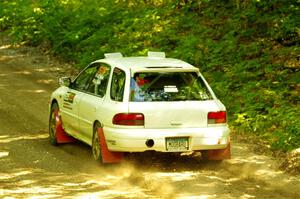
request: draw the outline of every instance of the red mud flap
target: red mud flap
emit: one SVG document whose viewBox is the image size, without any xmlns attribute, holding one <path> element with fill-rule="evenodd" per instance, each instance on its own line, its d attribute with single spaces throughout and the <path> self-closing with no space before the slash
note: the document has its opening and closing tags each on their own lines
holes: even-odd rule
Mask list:
<svg viewBox="0 0 300 199">
<path fill-rule="evenodd" d="M 207 153 L 207 159 L 210 160 L 218 160 L 231 159 L 231 152 L 230 141 L 229 143 L 225 149 L 213 150 L 208 150 Z"/>
<path fill-rule="evenodd" d="M 59 112 L 55 113 L 56 119 L 56 135 L 57 143 L 61 144 L 62 143 L 68 143 L 75 142 L 76 140 L 76 139 L 66 134 L 66 133 L 62 127 L 62 122 L 61 118 L 58 114 L 58 113 Z"/>
<path fill-rule="evenodd" d="M 122 161 L 124 156 L 124 153 L 122 152 L 113 152 L 108 150 L 104 135 L 103 130 L 102 128 L 98 128 L 98 135 L 100 139 L 101 152 L 102 158 L 102 162 L 105 163 L 117 163 Z"/>
</svg>

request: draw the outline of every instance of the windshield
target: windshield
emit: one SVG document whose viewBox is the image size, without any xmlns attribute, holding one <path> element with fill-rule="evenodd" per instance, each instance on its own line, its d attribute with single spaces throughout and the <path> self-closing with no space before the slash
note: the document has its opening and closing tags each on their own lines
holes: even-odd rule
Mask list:
<svg viewBox="0 0 300 199">
<path fill-rule="evenodd" d="M 194 72 L 169 72 L 165 73 L 159 72 L 143 72 L 141 73 L 135 73 L 131 79 L 130 88 L 131 93 L 130 96 L 130 101 L 140 102 L 147 101 L 182 101 L 191 100 L 195 101 L 204 100 L 208 100 L 212 99 L 212 97 L 201 77 Z"/>
</svg>

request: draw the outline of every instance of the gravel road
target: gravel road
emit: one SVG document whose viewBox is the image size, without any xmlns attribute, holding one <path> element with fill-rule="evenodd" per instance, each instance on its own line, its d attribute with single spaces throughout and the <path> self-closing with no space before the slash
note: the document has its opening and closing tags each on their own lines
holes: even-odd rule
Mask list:
<svg viewBox="0 0 300 199">
<path fill-rule="evenodd" d="M 0 42 L 0 198 L 197 198 L 201 199 L 226 198 L 300 198 L 300 177 L 286 174 L 278 170 L 278 162 L 270 156 L 254 152 L 252 144 L 233 142 L 232 147 L 233 158 L 220 163 L 203 161 L 196 155 L 172 155 L 157 153 L 131 154 L 120 164 L 102 166 L 93 160 L 90 147 L 80 142 L 62 145 L 55 147 L 50 144 L 48 137 L 48 103 L 51 92 L 58 86 L 57 81 L 58 76 L 71 69 L 40 53 L 38 49 L 21 46 L 11 46 L 9 40 L 1 37 Z"/>
</svg>

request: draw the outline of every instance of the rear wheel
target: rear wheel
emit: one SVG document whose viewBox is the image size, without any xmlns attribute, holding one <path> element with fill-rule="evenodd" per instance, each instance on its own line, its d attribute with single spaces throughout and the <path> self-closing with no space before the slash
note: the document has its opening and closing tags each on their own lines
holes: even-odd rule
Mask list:
<svg viewBox="0 0 300 199">
<path fill-rule="evenodd" d="M 203 150 L 199 152 L 201 152 L 201 159 L 206 160 L 208 160 L 209 159 L 208 152 L 207 150 Z"/>
<path fill-rule="evenodd" d="M 231 149 L 230 142 L 225 149 L 209 150 L 205 150 L 201 151 L 201 153 L 202 159 L 207 160 L 221 161 L 226 159 L 230 159 L 231 157 Z"/>
<path fill-rule="evenodd" d="M 57 140 L 57 127 L 58 123 L 60 120 L 59 113 L 58 115 L 59 109 L 57 103 L 54 103 L 51 108 L 49 119 L 49 135 L 50 141 L 52 145 L 56 146 L 58 145 Z"/>
<path fill-rule="evenodd" d="M 92 151 L 94 159 L 99 162 L 102 163 L 101 144 L 101 141 L 99 136 L 98 134 L 99 128 L 101 128 L 100 124 L 98 123 L 97 123 L 94 128 L 92 143 Z"/>
</svg>

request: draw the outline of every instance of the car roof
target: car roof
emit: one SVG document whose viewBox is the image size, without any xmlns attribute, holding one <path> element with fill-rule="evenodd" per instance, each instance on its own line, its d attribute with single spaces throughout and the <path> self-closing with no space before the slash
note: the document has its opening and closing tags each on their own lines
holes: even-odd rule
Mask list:
<svg viewBox="0 0 300 199">
<path fill-rule="evenodd" d="M 142 57 L 123 57 L 121 58 L 106 58 L 98 61 L 103 61 L 111 64 L 125 67 L 130 69 L 151 68 L 179 68 L 189 69 L 193 69 L 197 68 L 183 61 L 178 59 L 168 58 L 162 58 Z"/>
</svg>

